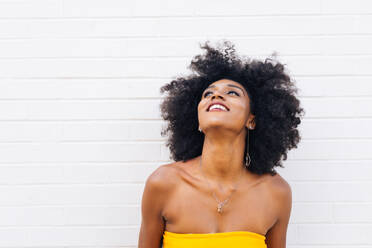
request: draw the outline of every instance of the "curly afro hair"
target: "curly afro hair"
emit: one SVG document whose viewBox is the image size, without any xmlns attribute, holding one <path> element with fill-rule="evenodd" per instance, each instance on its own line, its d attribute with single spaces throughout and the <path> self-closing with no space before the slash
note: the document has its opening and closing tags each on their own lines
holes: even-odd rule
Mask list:
<svg viewBox="0 0 372 248">
<path fill-rule="evenodd" d="M 198 44 L 201 48 L 206 50 L 206 54 L 194 56 L 188 68 L 195 72 L 190 75 L 177 77 L 173 80 L 160 88 L 160 93 L 169 92 L 160 105 L 161 117 L 167 122 L 167 126 L 162 128 L 161 136 L 169 135 L 166 145 L 170 150 L 173 161 L 185 161 L 201 155 L 204 141 L 204 134 L 198 131 L 198 114 L 197 106 L 201 99 L 203 91 L 212 83 L 221 79 L 229 79 L 239 83 L 247 90 L 251 103 L 251 111 L 255 116 L 256 129 L 249 131 L 249 152 L 251 163 L 247 169 L 259 175 L 269 173 L 273 176 L 277 173 L 273 167 L 278 166 L 283 167 L 281 160 L 287 160 L 287 151 L 297 146 L 301 138 L 296 127 L 302 122 L 300 118 L 304 113 L 304 109 L 300 107 L 300 102 L 296 97 L 297 89 L 282 64 L 268 57 L 263 61 L 242 57 L 236 56 L 234 46 L 231 42 L 224 40 L 221 47 L 214 48 L 210 46 L 208 40 L 204 45 Z"/>
</svg>

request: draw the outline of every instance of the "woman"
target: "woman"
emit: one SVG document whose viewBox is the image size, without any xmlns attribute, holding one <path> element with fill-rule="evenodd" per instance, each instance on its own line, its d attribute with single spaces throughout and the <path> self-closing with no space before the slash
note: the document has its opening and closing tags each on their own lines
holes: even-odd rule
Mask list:
<svg viewBox="0 0 372 248">
<path fill-rule="evenodd" d="M 292 204 L 292 195 L 290 185 L 274 170 L 275 166 L 285 167 L 280 163 L 282 159 L 287 160 L 287 150 L 297 147 L 300 137 L 297 127 L 304 111 L 295 95 L 297 90 L 290 78 L 284 71 L 283 65 L 267 59 L 263 62 L 259 61 L 239 58 L 235 53 L 234 45 L 224 40 L 223 47 L 213 48 L 207 43 L 200 47 L 208 52 L 204 55 L 197 55 L 191 63 L 190 67 L 195 73 L 186 77 L 179 77 L 161 88 L 161 93 L 170 93 L 161 104 L 162 117 L 170 124 L 162 131 L 162 135 L 170 133 L 167 145 L 170 149 L 172 158 L 176 162 L 159 166 L 147 179 L 142 198 L 142 220 L 139 237 L 139 248 L 157 247 L 174 248 L 222 247 L 281 248 L 286 247 L 286 235 Z"/>
</svg>

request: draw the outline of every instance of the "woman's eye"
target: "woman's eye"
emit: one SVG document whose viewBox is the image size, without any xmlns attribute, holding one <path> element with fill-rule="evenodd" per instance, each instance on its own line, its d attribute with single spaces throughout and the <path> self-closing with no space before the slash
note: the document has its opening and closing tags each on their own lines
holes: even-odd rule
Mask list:
<svg viewBox="0 0 372 248">
<path fill-rule="evenodd" d="M 209 94 L 207 93 L 211 93 L 211 91 L 208 91 L 204 93 L 204 97 L 205 97 Z"/>
<path fill-rule="evenodd" d="M 235 91 L 232 90 L 227 92 L 229 95 L 231 92 L 237 95 L 237 96 L 241 96 Z M 204 97 L 207 97 L 209 93 L 213 93 L 210 91 L 208 91 L 204 93 Z"/>
<path fill-rule="evenodd" d="M 229 91 L 228 93 L 232 92 L 236 94 L 238 96 L 240 95 L 235 91 L 231 91 L 233 90 Z"/>
</svg>

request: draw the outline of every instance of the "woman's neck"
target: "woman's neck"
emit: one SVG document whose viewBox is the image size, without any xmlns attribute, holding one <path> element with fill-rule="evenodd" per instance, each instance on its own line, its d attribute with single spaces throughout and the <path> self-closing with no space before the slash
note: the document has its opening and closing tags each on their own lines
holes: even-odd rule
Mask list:
<svg viewBox="0 0 372 248">
<path fill-rule="evenodd" d="M 244 167 L 245 143 L 245 139 L 243 134 L 231 136 L 223 135 L 219 134 L 217 135 L 206 135 L 203 146 L 202 154 L 199 161 L 201 164 L 204 175 L 210 180 L 224 184 L 230 185 L 236 181 L 241 175 L 243 173 L 248 172 Z"/>
</svg>

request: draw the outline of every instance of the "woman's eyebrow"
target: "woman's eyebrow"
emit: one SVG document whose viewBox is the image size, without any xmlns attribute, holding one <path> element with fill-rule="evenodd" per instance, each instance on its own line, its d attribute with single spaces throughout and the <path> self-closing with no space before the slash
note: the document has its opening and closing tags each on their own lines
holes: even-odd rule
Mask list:
<svg viewBox="0 0 372 248">
<path fill-rule="evenodd" d="M 245 94 L 242 88 L 238 86 L 231 84 L 227 84 L 227 86 L 239 88 L 243 93 L 245 96 Z M 211 85 L 207 87 L 207 89 L 210 88 L 214 88 L 215 86 L 216 85 Z"/>
</svg>

